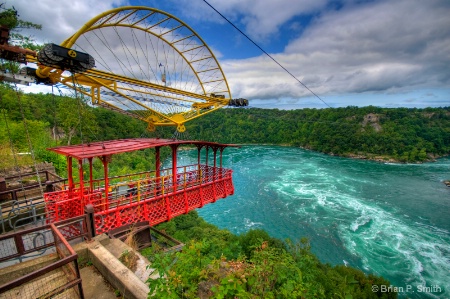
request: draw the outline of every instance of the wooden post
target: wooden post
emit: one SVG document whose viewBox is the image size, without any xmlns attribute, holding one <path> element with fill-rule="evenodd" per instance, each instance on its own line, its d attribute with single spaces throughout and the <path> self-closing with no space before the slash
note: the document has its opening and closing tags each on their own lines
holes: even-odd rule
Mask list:
<svg viewBox="0 0 450 299">
<path fill-rule="evenodd" d="M 92 204 L 87 204 L 84 208 L 84 212 L 86 215 L 86 224 L 88 232 L 88 235 L 87 238 L 89 242 L 93 237 L 95 237 L 96 232 L 95 228 L 94 213 L 94 208 Z"/>
<path fill-rule="evenodd" d="M 0 177 L 0 192 L 6 192 L 7 189 L 6 180 L 4 177 Z M 8 194 L 4 194 L 0 195 L 0 200 L 4 200 L 8 199 Z"/>
</svg>

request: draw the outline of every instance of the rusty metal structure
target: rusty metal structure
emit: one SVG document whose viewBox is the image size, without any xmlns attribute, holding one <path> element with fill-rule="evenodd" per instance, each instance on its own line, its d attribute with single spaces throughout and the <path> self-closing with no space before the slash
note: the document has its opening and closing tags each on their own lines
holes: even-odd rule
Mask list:
<svg viewBox="0 0 450 299">
<path fill-rule="evenodd" d="M 0 177 L 0 234 L 20 229 L 30 224 L 37 225 L 40 223 L 45 223 L 44 217 L 45 217 L 43 193 L 56 190 L 63 186 L 66 179 L 60 177 L 53 173 L 53 171 L 43 170 L 35 172 L 21 172 L 15 175 Z"/>
<path fill-rule="evenodd" d="M 152 225 L 167 221 L 176 216 L 185 213 L 233 194 L 232 169 L 222 168 L 222 153 L 225 148 L 233 145 L 222 144 L 204 141 L 185 141 L 168 139 L 146 138 L 126 139 L 51 148 L 50 150 L 67 157 L 68 163 L 68 184 L 64 190 L 45 193 L 44 197 L 48 222 L 55 222 L 84 214 L 86 205 L 94 209 L 95 234 L 103 233 L 122 226 L 143 221 L 147 221 Z M 155 153 L 155 170 L 118 177 L 108 177 L 108 166 L 115 154 L 140 150 L 153 148 Z M 194 145 L 198 152 L 198 159 L 196 164 L 177 167 L 177 149 L 181 146 Z M 160 151 L 163 146 L 171 149 L 172 164 L 170 168 L 162 169 Z M 100 179 L 93 178 L 93 158 L 101 159 L 104 177 Z M 78 182 L 74 182 L 73 165 L 78 162 Z M 205 163 L 201 164 L 201 149 L 205 149 Z M 213 158 L 212 163 L 207 160 L 211 149 Z M 88 165 L 88 178 L 84 179 L 86 164 Z"/>
<path fill-rule="evenodd" d="M 81 238 L 89 240 L 92 234 L 89 230 L 88 215 L 82 216 L 55 223 L 11 233 L 0 236 L 0 263 L 18 259 L 22 262 L 42 254 L 42 252 L 51 251 L 47 262 L 28 272 L 18 271 L 0 273 L 0 297 L 8 299 L 23 298 L 84 298 L 77 258 L 78 256 L 69 243 L 70 240 Z"/>
</svg>

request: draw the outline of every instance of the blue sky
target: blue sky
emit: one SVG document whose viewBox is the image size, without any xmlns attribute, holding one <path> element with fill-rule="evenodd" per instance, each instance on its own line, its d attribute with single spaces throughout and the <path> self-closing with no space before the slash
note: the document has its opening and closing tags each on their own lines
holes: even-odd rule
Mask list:
<svg viewBox="0 0 450 299">
<path fill-rule="evenodd" d="M 209 0 L 208 2 L 223 14 L 319 96 L 326 104 L 315 97 L 217 14 L 202 0 L 76 0 L 69 5 L 63 0 L 40 0 L 31 6 L 28 0 L 6 0 L 7 5 L 14 5 L 23 18 L 43 25 L 43 31 L 32 33 L 38 41 L 59 43 L 73 33 L 92 17 L 111 8 L 124 5 L 140 5 L 154 7 L 176 16 L 192 27 L 209 45 L 219 60 L 229 83 L 233 97 L 249 98 L 252 107 L 288 109 L 311 107 L 317 108 L 372 105 L 383 107 L 430 107 L 450 106 L 450 0 L 343 0 L 339 1 L 319 0 Z"/>
</svg>

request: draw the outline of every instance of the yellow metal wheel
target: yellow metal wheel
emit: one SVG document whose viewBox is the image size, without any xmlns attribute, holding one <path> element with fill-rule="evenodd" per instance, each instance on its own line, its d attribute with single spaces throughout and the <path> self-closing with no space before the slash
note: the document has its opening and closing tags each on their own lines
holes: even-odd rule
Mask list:
<svg viewBox="0 0 450 299">
<path fill-rule="evenodd" d="M 91 97 L 93 104 L 109 108 L 148 122 L 150 130 L 156 126 L 175 125 L 179 130 L 185 130 L 184 123 L 227 105 L 231 97 L 228 84 L 219 63 L 206 43 L 186 24 L 174 16 L 154 8 L 142 7 L 120 7 L 106 12 L 94 18 L 83 26 L 80 30 L 60 45 L 90 54 L 95 60 L 95 68 L 70 77 L 62 73 L 61 82 Z"/>
</svg>

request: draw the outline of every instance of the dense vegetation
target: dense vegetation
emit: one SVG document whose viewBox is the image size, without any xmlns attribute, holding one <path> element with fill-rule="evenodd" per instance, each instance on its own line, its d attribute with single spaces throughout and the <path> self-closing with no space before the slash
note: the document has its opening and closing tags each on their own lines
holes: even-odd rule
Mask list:
<svg viewBox="0 0 450 299">
<path fill-rule="evenodd" d="M 357 157 L 385 159 L 392 159 L 404 162 L 414 162 L 423 161 L 450 154 L 450 107 L 440 108 L 411 109 L 403 108 L 380 108 L 372 106 L 360 108 L 356 107 L 317 109 L 285 110 L 271 109 L 223 109 L 210 114 L 200 119 L 194 120 L 189 129 L 194 137 L 206 136 L 207 138 L 227 143 L 281 144 L 286 145 L 298 146 L 330 154 Z"/>
<path fill-rule="evenodd" d="M 159 279 L 150 283 L 151 289 L 168 298 L 193 298 L 201 294 L 222 298 L 395 298 L 396 293 L 374 293 L 371 289 L 372 284 L 389 285 L 385 280 L 349 267 L 322 264 L 311 252 L 307 240 L 303 239 L 299 242 L 285 242 L 272 238 L 264 231 L 250 231 L 240 236 L 236 236 L 225 230 L 220 230 L 200 219 L 194 212 L 161 225 L 162 228 L 187 244 L 183 252 L 172 255 L 154 254 L 154 265 L 168 279 Z M 422 161 L 435 156 L 448 155 L 450 151 L 450 108 L 404 109 L 388 109 L 373 107 L 349 107 L 332 109 L 305 109 L 293 111 L 253 109 L 223 109 L 188 123 L 189 138 L 232 143 L 257 143 L 301 146 L 324 152 L 342 155 L 358 154 L 370 157 L 379 155 L 404 161 Z M 0 85 L 0 125 L 5 129 L 0 131 L 0 169 L 31 163 L 31 159 L 23 160 L 19 152 L 29 152 L 32 148 L 36 160 L 53 162 L 60 171 L 67 169 L 66 161 L 45 149 L 60 145 L 120 138 L 145 137 L 171 137 L 175 128 L 165 128 L 151 134 L 145 131 L 146 124 L 123 115 L 103 109 L 90 107 L 85 100 L 62 96 L 38 94 L 24 94 L 7 85 Z M 109 172 L 114 175 L 153 169 L 154 165 L 153 155 L 149 150 L 116 156 Z"/>
<path fill-rule="evenodd" d="M 149 281 L 151 292 L 158 291 L 158 298 L 309 298 L 397 298 L 397 293 L 372 292 L 372 285 L 390 285 L 383 279 L 350 267 L 322 264 L 310 251 L 309 241 L 303 237 L 299 242 L 283 241 L 271 237 L 263 230 L 252 230 L 238 236 L 207 223 L 194 211 L 162 224 L 158 227 L 187 244 L 182 253 L 164 254 L 154 247 L 142 254 L 147 254 L 161 275 L 160 279 Z M 192 122 L 188 127 L 191 138 L 231 143 L 264 143 L 300 146 L 328 153 L 344 155 L 352 154 L 383 155 L 404 161 L 423 161 L 433 156 L 446 155 L 450 152 L 450 109 L 392 109 L 347 107 L 335 109 L 308 109 L 287 111 L 254 109 L 224 109 Z M 30 155 L 17 155 L 21 152 L 31 152 L 36 160 L 53 162 L 58 172 L 62 175 L 67 166 L 66 161 L 45 149 L 63 144 L 74 144 L 113 139 L 148 136 L 145 123 L 101 108 L 91 108 L 85 100 L 62 96 L 38 94 L 24 94 L 6 84 L 0 83 L 0 126 L 5 129 L 0 130 L 0 169 L 29 165 L 34 162 Z M 40 25 L 20 20 L 15 9 L 4 9 L 0 3 L 0 23 L 12 29 L 10 43 L 36 50 L 40 47 L 31 39 L 19 33 L 20 28 L 42 29 Z M 109 172 L 114 175 L 153 169 L 153 154 L 149 151 L 119 155 Z M 0 61 L 0 69 L 17 71 L 19 65 Z M 166 128 L 152 136 L 169 137 L 174 131 Z"/>
<path fill-rule="evenodd" d="M 200 218 L 194 210 L 188 214 L 179 216 L 169 222 L 158 225 L 158 228 L 186 243 L 182 252 L 167 254 L 159 252 L 155 247 L 143 251 L 163 278 L 148 281 L 151 292 L 157 292 L 159 298 L 398 298 L 396 293 L 371 291 L 373 285 L 390 285 L 387 281 L 380 277 L 365 274 L 361 271 L 350 267 L 322 264 L 310 251 L 310 246 L 307 239 L 303 238 L 296 244 L 288 240 L 286 242 L 270 237 L 264 230 L 251 230 L 239 236 L 233 235 L 227 230 L 221 230 Z"/>
<path fill-rule="evenodd" d="M 326 153 L 347 156 L 396 160 L 406 162 L 424 161 L 450 154 L 450 107 L 440 108 L 411 109 L 401 108 L 391 109 L 370 106 L 360 108 L 354 107 L 319 109 L 286 110 L 270 109 L 223 109 L 206 115 L 187 124 L 188 131 L 185 137 L 230 143 L 276 144 L 298 146 Z M 160 128 L 154 133 L 146 132 L 146 123 L 102 108 L 94 108 L 86 104 L 85 100 L 49 94 L 30 94 L 16 93 L 14 89 L 7 85 L 0 85 L 0 108 L 2 112 L 0 123 L 5 130 L 0 131 L 0 155 L 6 158 L 1 160 L 0 168 L 12 167 L 15 162 L 4 155 L 11 155 L 11 147 L 17 152 L 30 152 L 30 142 L 37 159 L 51 161 L 60 169 L 65 169 L 65 162 L 49 152 L 44 148 L 65 144 L 135 137 L 160 137 L 171 138 L 176 128 Z M 140 171 L 153 163 L 151 154 L 132 154 L 124 156 L 124 163 L 118 163 L 117 171 L 126 166 Z M 30 163 L 29 159 L 22 163 Z"/>
<path fill-rule="evenodd" d="M 37 161 L 53 162 L 58 172 L 64 175 L 67 166 L 64 158 L 46 150 L 46 148 L 60 145 L 86 143 L 92 141 L 100 141 L 121 138 L 140 137 L 146 134 L 145 130 L 146 126 L 143 122 L 128 117 L 105 109 L 95 109 L 87 105 L 83 100 L 65 96 L 17 93 L 14 88 L 7 85 L 0 85 L 0 126 L 5 129 L 0 130 L 0 169 L 10 168 L 23 165 L 32 165 L 31 155 L 17 155 L 17 153 L 30 152 L 32 148 Z M 149 153 L 150 150 L 146 152 L 123 154 L 111 164 L 111 173 L 122 174 L 132 171 L 142 171 L 154 168 L 153 154 Z M 97 165 L 100 161 L 94 160 Z M 93 169 L 101 169 L 100 166 Z"/>
</svg>

